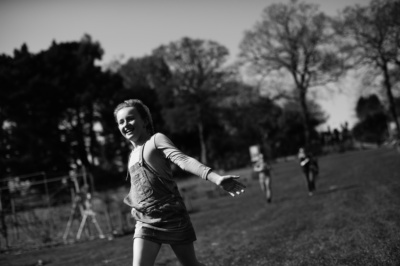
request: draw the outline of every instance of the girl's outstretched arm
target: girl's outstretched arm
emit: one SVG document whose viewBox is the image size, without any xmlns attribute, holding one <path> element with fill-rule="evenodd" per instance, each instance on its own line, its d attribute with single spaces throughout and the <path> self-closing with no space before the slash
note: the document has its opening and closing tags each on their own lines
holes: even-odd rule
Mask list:
<svg viewBox="0 0 400 266">
<path fill-rule="evenodd" d="M 176 147 L 168 137 L 161 133 L 156 133 L 154 136 L 154 147 L 159 150 L 163 153 L 165 157 L 178 166 L 183 170 L 210 181 L 221 187 L 226 191 L 232 196 L 238 195 L 244 192 L 245 186 L 241 183 L 236 180 L 240 176 L 232 175 L 228 175 L 222 176 L 211 170 L 211 168 L 206 166 L 195 159 L 183 153 L 178 149 Z"/>
<path fill-rule="evenodd" d="M 217 185 L 221 187 L 226 191 L 233 197 L 240 194 L 244 193 L 244 188 L 245 190 L 246 186 L 236 180 L 240 177 L 236 175 L 226 175 L 222 176 L 218 174 L 213 171 L 210 171 L 207 176 L 207 180 L 209 180 Z"/>
</svg>

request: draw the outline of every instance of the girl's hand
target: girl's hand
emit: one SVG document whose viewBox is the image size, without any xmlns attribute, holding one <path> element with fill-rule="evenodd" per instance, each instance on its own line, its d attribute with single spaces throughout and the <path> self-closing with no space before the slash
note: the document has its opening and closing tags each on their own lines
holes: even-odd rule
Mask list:
<svg viewBox="0 0 400 266">
<path fill-rule="evenodd" d="M 224 176 L 220 176 L 220 179 L 218 183 L 216 184 L 220 186 L 226 191 L 233 197 L 236 195 L 240 195 L 240 194 L 244 193 L 244 188 L 245 190 L 246 186 L 236 180 L 237 178 L 238 180 L 239 176 L 231 175 L 228 175 Z"/>
</svg>

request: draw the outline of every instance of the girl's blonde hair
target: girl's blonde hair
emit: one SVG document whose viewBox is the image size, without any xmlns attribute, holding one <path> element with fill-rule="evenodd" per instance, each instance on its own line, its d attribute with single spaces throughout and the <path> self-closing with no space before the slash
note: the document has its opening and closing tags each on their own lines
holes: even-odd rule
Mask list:
<svg viewBox="0 0 400 266">
<path fill-rule="evenodd" d="M 145 123 L 147 122 L 146 128 L 148 132 L 152 135 L 154 134 L 154 129 L 152 117 L 149 109 L 141 100 L 135 99 L 129 99 L 117 105 L 115 109 L 114 110 L 114 117 L 117 122 L 117 116 L 118 111 L 124 108 L 128 107 L 132 107 L 136 109 L 141 117 Z"/>
</svg>

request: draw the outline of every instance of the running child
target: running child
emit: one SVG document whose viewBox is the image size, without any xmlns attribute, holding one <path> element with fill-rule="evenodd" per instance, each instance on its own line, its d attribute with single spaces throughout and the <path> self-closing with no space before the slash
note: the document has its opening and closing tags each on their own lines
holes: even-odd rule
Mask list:
<svg viewBox="0 0 400 266">
<path fill-rule="evenodd" d="M 216 184 L 233 196 L 243 193 L 245 186 L 236 180 L 240 177 L 232 174 L 221 176 L 208 167 L 181 152 L 168 137 L 161 133 L 154 133 L 152 118 L 149 109 L 140 100 L 132 99 L 121 103 L 114 109 L 114 116 L 121 134 L 132 144 L 133 149 L 129 157 L 128 169 L 131 185 L 129 194 L 125 197 L 124 202 L 132 208 L 131 212 L 136 221 L 133 244 L 133 266 L 153 266 L 162 244 L 169 244 L 182 265 L 189 266 L 204 265 L 197 260 L 193 243 L 197 238 L 185 205 L 173 178 L 170 163 L 174 163 L 184 170 Z"/>
<path fill-rule="evenodd" d="M 271 203 L 272 199 L 271 180 L 271 167 L 265 159 L 264 161 L 264 157 L 262 153 L 259 153 L 258 157 L 253 166 L 253 170 L 258 173 L 259 179 L 259 183 L 262 191 L 267 202 L 267 203 Z"/>
</svg>

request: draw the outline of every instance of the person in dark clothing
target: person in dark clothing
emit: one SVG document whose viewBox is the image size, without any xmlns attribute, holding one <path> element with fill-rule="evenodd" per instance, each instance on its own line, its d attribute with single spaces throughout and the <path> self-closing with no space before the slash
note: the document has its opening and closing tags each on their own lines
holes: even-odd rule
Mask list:
<svg viewBox="0 0 400 266">
<path fill-rule="evenodd" d="M 312 153 L 308 152 L 307 152 L 305 148 L 301 147 L 299 150 L 298 155 L 299 162 L 306 179 L 309 196 L 313 195 L 316 189 L 316 179 L 318 175 L 319 169 L 318 162 L 317 160 Z"/>
</svg>

